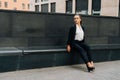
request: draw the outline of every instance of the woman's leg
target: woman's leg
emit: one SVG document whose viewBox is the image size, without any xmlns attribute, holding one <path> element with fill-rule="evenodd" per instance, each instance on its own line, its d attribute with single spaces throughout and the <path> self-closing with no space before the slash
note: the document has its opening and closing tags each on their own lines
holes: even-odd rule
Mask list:
<svg viewBox="0 0 120 80">
<path fill-rule="evenodd" d="M 85 49 L 81 47 L 78 43 L 74 43 L 74 48 L 78 51 L 79 51 L 80 54 L 82 58 L 86 64 L 88 71 L 89 72 L 93 71 L 93 67 L 87 56 L 87 54 L 85 50 L 83 50 Z"/>
<path fill-rule="evenodd" d="M 74 46 L 74 47 L 80 54 L 83 60 L 86 64 L 90 61 L 89 60 L 85 51 L 84 50 L 79 44 L 75 43 Z"/>
<path fill-rule="evenodd" d="M 90 51 L 90 47 L 86 44 L 85 43 L 81 43 L 80 45 L 87 53 L 88 58 L 90 62 L 93 61 L 92 58 Z"/>
<path fill-rule="evenodd" d="M 92 56 L 90 52 L 90 48 L 87 44 L 83 43 L 81 45 L 82 49 L 83 47 L 84 49 L 87 53 L 88 58 L 92 66 L 94 67 L 94 62 L 93 64 Z"/>
</svg>

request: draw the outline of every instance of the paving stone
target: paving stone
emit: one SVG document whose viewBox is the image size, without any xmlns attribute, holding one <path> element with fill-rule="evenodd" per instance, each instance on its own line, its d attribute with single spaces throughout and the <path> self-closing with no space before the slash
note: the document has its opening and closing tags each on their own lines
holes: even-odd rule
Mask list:
<svg viewBox="0 0 120 80">
<path fill-rule="evenodd" d="M 56 67 L 42 68 L 36 69 L 24 70 L 9 72 L 0 73 L 0 80 L 120 80 L 120 60 L 116 61 L 103 62 L 95 63 L 96 68 L 95 72 L 91 73 L 89 73 L 86 71 L 86 67 L 85 64 L 81 64 L 68 66 L 60 66 Z"/>
</svg>

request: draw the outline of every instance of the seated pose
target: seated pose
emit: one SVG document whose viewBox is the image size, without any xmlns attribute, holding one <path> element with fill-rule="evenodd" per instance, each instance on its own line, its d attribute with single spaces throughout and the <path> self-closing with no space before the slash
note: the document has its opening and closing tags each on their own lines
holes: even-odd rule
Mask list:
<svg viewBox="0 0 120 80">
<path fill-rule="evenodd" d="M 95 68 L 94 65 L 93 61 L 91 57 L 90 51 L 90 47 L 85 43 L 84 34 L 84 30 L 82 25 L 81 24 L 82 20 L 81 19 L 81 15 L 76 14 L 74 17 L 74 25 L 70 28 L 68 37 L 67 46 L 67 51 L 70 53 L 72 49 L 74 49 L 78 51 L 81 56 L 83 60 L 86 64 L 88 71 L 89 72 L 94 71 Z"/>
</svg>

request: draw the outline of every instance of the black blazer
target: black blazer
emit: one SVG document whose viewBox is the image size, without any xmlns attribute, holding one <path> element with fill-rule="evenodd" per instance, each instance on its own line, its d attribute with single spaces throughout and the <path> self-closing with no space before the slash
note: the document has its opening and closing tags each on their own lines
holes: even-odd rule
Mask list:
<svg viewBox="0 0 120 80">
<path fill-rule="evenodd" d="M 74 25 L 70 28 L 69 33 L 67 42 L 67 46 L 68 45 L 72 46 L 72 44 L 75 38 L 76 30 L 76 25 Z M 79 42 L 84 43 L 85 39 L 85 36 L 84 39 L 81 41 Z M 83 25 L 82 27 L 83 31 L 84 31 Z"/>
</svg>

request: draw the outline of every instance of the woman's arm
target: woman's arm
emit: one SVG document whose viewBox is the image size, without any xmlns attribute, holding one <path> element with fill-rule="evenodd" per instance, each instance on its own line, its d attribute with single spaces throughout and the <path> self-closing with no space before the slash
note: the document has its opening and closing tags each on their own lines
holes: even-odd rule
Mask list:
<svg viewBox="0 0 120 80">
<path fill-rule="evenodd" d="M 69 31 L 67 43 L 67 50 L 70 54 L 71 49 L 71 45 L 70 47 L 72 40 L 73 34 L 73 30 L 74 30 L 72 26 Z"/>
</svg>

